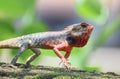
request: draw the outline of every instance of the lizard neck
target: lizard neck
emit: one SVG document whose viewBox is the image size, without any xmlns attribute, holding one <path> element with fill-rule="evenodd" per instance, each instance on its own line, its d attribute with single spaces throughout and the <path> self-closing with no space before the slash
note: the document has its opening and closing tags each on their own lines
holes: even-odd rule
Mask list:
<svg viewBox="0 0 120 79">
<path fill-rule="evenodd" d="M 89 39 L 89 35 L 82 35 L 84 36 L 76 37 L 68 36 L 66 39 L 69 45 L 71 45 L 73 47 L 82 47 L 86 45 Z"/>
</svg>

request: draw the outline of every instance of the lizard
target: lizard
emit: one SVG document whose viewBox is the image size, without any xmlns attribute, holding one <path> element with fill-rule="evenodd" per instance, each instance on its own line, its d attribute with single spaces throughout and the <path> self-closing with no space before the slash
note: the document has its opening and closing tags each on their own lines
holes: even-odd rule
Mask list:
<svg viewBox="0 0 120 79">
<path fill-rule="evenodd" d="M 29 65 L 30 65 L 31 62 L 41 54 L 41 50 L 40 52 L 39 48 L 44 49 L 52 49 L 55 53 L 61 60 L 61 61 L 66 68 L 71 68 L 71 67 L 68 61 L 67 60 L 70 55 L 71 51 L 73 47 L 82 47 L 86 45 L 90 37 L 92 31 L 94 27 L 93 26 L 93 25 L 83 22 L 81 23 L 73 24 L 68 26 L 64 29 L 60 31 L 54 31 L 42 32 L 30 34 L 24 35 L 19 37 L 11 38 L 6 40 L 0 41 L 0 49 L 4 48 L 17 49 L 18 49 L 18 53 L 15 56 L 10 63 L 11 65 L 15 65 L 17 61 L 20 56 L 25 50 L 30 49 L 32 50 L 34 54 L 27 59 L 26 64 Z M 64 56 L 60 51 L 64 51 L 66 52 Z"/>
</svg>

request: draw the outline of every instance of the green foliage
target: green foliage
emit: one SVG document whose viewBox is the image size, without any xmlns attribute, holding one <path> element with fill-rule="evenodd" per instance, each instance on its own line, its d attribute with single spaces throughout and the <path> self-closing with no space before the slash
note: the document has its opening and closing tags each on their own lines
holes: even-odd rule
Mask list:
<svg viewBox="0 0 120 79">
<path fill-rule="evenodd" d="M 77 7 L 76 7 L 78 11 L 80 14 L 80 15 L 85 16 L 92 18 L 95 18 L 100 16 L 101 12 L 101 8 L 102 8 L 99 2 L 99 0 L 83 0 L 85 1 L 81 3 L 79 2 L 75 3 L 77 4 Z"/>
<path fill-rule="evenodd" d="M 31 8 L 32 7 L 33 7 L 35 0 L 0 0 L 0 14 L 1 12 L 4 13 L 12 19 L 14 19 L 19 16 L 25 13 L 27 9 Z"/>
<path fill-rule="evenodd" d="M 20 35 L 28 34 L 29 33 L 33 33 L 46 31 L 46 27 L 45 23 L 40 22 L 36 21 L 33 21 L 35 22 L 30 25 L 26 27 L 24 27 L 24 28 L 21 33 L 23 33 Z"/>
<path fill-rule="evenodd" d="M 118 16 L 115 20 L 108 25 L 104 25 L 103 27 L 105 28 L 102 30 L 97 40 L 97 45 L 99 46 L 103 44 L 104 44 L 105 41 L 112 35 L 113 35 L 116 30 L 118 30 L 119 27 L 120 29 L 120 16 Z M 106 27 L 104 27 L 104 26 L 105 26 Z"/>
<path fill-rule="evenodd" d="M 88 19 L 95 22 L 100 23 L 104 23 L 106 21 L 108 13 L 106 8 L 101 5 L 100 0 L 74 0 L 77 2 L 75 3 L 76 7 L 75 5 L 77 13 L 82 17 L 86 19 Z"/>
<path fill-rule="evenodd" d="M 5 21 L 0 20 L 0 40 L 2 40 L 10 37 L 11 35 L 11 37 L 15 35 L 13 35 L 14 31 L 14 27 L 13 29 L 11 22 Z"/>
</svg>

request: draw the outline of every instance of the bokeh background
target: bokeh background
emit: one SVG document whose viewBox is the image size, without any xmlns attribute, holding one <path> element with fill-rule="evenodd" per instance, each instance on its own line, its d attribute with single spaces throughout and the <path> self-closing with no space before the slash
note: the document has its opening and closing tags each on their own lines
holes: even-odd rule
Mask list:
<svg viewBox="0 0 120 79">
<path fill-rule="evenodd" d="M 75 48 L 73 49 L 69 59 L 71 63 L 72 66 L 75 66 L 81 69 L 89 70 L 93 70 L 107 72 L 115 72 L 119 74 L 120 74 L 120 40 L 120 1 L 118 0 L 0 0 L 0 40 L 4 40 L 10 38 L 32 33 L 48 31 L 57 30 L 61 30 L 65 28 L 67 26 L 71 24 L 83 22 L 86 22 L 91 24 L 94 25 L 94 30 L 90 39 L 88 43 L 85 47 L 81 48 Z M 42 55 L 39 56 L 36 60 L 31 63 L 34 65 L 38 65 L 59 66 L 60 59 L 58 58 L 52 50 L 48 50 L 40 49 L 42 51 Z M 0 49 L 0 62 L 5 62 L 9 63 L 18 51 L 16 49 L 12 50 L 13 49 Z M 33 54 L 30 50 L 26 50 L 21 56 L 18 61 L 18 63 L 25 63 L 27 58 L 31 55 Z"/>
</svg>

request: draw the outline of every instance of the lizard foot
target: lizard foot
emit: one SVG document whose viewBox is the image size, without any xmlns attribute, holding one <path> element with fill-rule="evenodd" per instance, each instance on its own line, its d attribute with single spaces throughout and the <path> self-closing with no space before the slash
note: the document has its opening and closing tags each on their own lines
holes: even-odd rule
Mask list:
<svg viewBox="0 0 120 79">
<path fill-rule="evenodd" d="M 29 67 L 31 67 L 31 64 L 27 62 L 26 61 L 26 66 Z"/>
<path fill-rule="evenodd" d="M 16 68 L 18 67 L 12 64 L 3 64 L 2 67 L 8 67 L 12 68 Z"/>
<path fill-rule="evenodd" d="M 18 67 L 12 64 L 10 64 L 9 67 L 14 68 L 18 68 Z"/>
<path fill-rule="evenodd" d="M 63 63 L 64 67 L 66 67 L 68 69 L 78 69 L 78 68 L 74 66 L 70 66 L 71 64 L 69 61 L 63 58 L 61 62 L 60 61 L 59 65 Z"/>
<path fill-rule="evenodd" d="M 30 63 L 28 62 L 26 62 L 26 65 L 30 66 Z"/>
<path fill-rule="evenodd" d="M 63 64 L 67 69 L 71 69 L 70 62 L 68 61 L 64 58 L 62 58 L 62 60 L 59 64 L 63 63 Z"/>
</svg>

